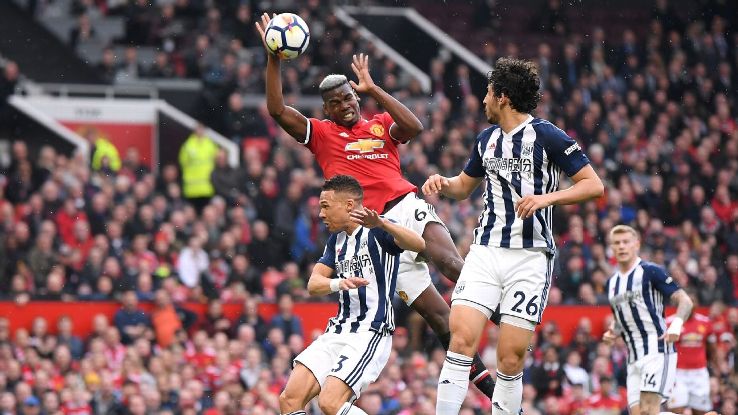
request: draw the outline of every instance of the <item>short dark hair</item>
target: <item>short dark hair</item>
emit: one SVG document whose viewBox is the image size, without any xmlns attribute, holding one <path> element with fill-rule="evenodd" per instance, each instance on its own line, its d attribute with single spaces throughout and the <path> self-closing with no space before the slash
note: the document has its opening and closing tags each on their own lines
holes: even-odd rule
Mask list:
<svg viewBox="0 0 738 415">
<path fill-rule="evenodd" d="M 520 112 L 528 113 L 534 110 L 541 98 L 540 87 L 540 81 L 536 67 L 533 62 L 525 60 L 504 57 L 498 59 L 495 64 L 492 71 L 487 74 L 488 82 L 493 88 L 495 96 L 499 97 L 503 94 L 509 98 L 512 108 Z"/>
<path fill-rule="evenodd" d="M 325 191 L 332 190 L 336 192 L 342 192 L 351 194 L 356 200 L 361 201 L 363 200 L 363 190 L 359 182 L 351 176 L 347 175 L 337 175 L 327 180 L 326 180 L 322 188 Z"/>
</svg>

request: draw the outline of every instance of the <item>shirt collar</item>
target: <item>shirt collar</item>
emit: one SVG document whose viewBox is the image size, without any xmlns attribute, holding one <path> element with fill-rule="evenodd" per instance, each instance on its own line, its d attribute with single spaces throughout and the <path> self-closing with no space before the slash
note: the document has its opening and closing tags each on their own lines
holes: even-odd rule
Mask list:
<svg viewBox="0 0 738 415">
<path fill-rule="evenodd" d="M 512 136 L 518 132 L 523 128 L 531 121 L 532 121 L 534 117 L 532 115 L 528 114 L 527 118 L 521 123 L 514 128 L 509 132 L 505 132 L 501 129 L 503 135 L 508 136 Z"/>
</svg>

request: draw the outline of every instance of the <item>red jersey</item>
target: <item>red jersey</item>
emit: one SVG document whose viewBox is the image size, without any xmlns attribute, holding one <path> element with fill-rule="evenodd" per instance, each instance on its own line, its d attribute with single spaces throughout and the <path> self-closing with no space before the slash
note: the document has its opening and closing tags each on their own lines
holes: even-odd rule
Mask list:
<svg viewBox="0 0 738 415">
<path fill-rule="evenodd" d="M 707 316 L 694 312 L 691 318 L 684 322 L 682 332 L 676 346 L 678 355 L 677 362 L 677 368 L 682 369 L 698 369 L 707 367 L 706 348 L 708 337 L 712 335 L 712 325 L 710 320 Z M 676 315 L 671 315 L 666 320 L 667 324 L 671 323 Z"/>
<path fill-rule="evenodd" d="M 595 393 L 587 401 L 586 405 L 585 405 L 588 410 L 587 412 L 596 412 L 602 414 L 619 414 L 622 409 L 626 406 L 621 396 L 616 394 L 612 394 L 608 396 L 604 396 L 600 393 Z"/>
<path fill-rule="evenodd" d="M 369 120 L 362 118 L 351 128 L 344 127 L 328 120 L 309 119 L 308 133 L 305 145 L 315 156 L 318 163 L 323 171 L 324 177 L 329 178 L 340 174 L 351 175 L 362 185 L 364 192 L 364 206 L 382 213 L 387 202 L 404 195 L 416 191 L 416 187 L 405 179 L 401 174 L 399 153 L 397 146 L 399 142 L 390 136 L 389 131 L 394 121 L 387 112 L 375 116 Z"/>
</svg>

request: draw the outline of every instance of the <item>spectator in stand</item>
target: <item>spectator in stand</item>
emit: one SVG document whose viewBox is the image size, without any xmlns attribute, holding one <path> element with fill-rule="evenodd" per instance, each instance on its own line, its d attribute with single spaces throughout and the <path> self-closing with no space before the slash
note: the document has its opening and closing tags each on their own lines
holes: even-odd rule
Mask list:
<svg viewBox="0 0 738 415">
<path fill-rule="evenodd" d="M 215 193 L 211 180 L 211 175 L 215 167 L 215 160 L 218 152 L 218 148 L 211 138 L 206 135 L 205 128 L 202 124 L 198 124 L 190 135 L 183 144 L 179 153 L 179 163 L 182 171 L 183 189 L 183 195 L 190 203 L 194 204 L 199 214 Z"/>
<path fill-rule="evenodd" d="M 72 49 L 76 49 L 79 45 L 94 39 L 96 39 L 97 35 L 96 31 L 90 21 L 90 17 L 84 13 L 78 17 L 77 25 L 69 31 L 69 43 Z"/>
<path fill-rule="evenodd" d="M 114 323 L 121 336 L 121 340 L 124 345 L 131 345 L 136 339 L 148 337 L 151 326 L 151 320 L 149 314 L 138 308 L 138 299 L 134 290 L 127 290 L 121 294 L 121 303 L 122 307 L 116 313 L 114 317 Z"/>
<path fill-rule="evenodd" d="M 13 124 L 12 119 L 12 111 L 10 106 L 7 102 L 7 98 L 14 93 L 17 84 L 19 80 L 20 74 L 19 68 L 16 62 L 8 60 L 5 64 L 2 76 L 0 76 L 0 125 L 1 131 L 7 133 Z M 13 159 L 17 161 L 21 161 L 14 157 Z"/>
<path fill-rule="evenodd" d="M 203 239 L 198 236 L 193 236 L 189 238 L 188 246 L 181 250 L 178 260 L 177 267 L 177 271 L 180 281 L 189 288 L 193 288 L 199 285 L 204 273 L 206 272 L 209 266 L 209 261 L 207 253 L 203 249 Z"/>
<path fill-rule="evenodd" d="M 563 393 L 563 384 L 565 377 L 565 373 L 563 368 L 559 362 L 559 353 L 555 347 L 549 346 L 543 351 L 543 361 L 539 364 L 532 367 L 529 375 L 531 380 L 537 391 L 537 395 L 544 398 L 550 396 L 561 397 Z"/>
<path fill-rule="evenodd" d="M 215 160 L 215 166 L 212 172 L 211 179 L 215 194 L 224 198 L 229 206 L 235 205 L 241 196 L 239 189 L 240 185 L 238 171 L 229 164 L 227 153 L 221 149 L 218 153 Z"/>
<path fill-rule="evenodd" d="M 599 392 L 595 393 L 587 400 L 586 407 L 588 411 L 596 412 L 603 415 L 617 415 L 621 413 L 624 403 L 611 377 L 609 376 L 604 376 L 600 378 L 600 385 Z"/>
<path fill-rule="evenodd" d="M 220 300 L 214 299 L 208 303 L 208 307 L 206 313 L 200 320 L 198 330 L 202 330 L 206 332 L 209 337 L 213 337 L 216 333 L 224 333 L 228 335 L 231 331 L 232 322 L 223 314 L 223 306 Z"/>
<path fill-rule="evenodd" d="M 294 334 L 301 336 L 303 336 L 303 332 L 302 323 L 300 317 L 294 315 L 294 303 L 291 294 L 282 294 L 278 300 L 278 314 L 273 317 L 270 324 L 271 328 L 277 328 L 281 330 L 285 339 Z"/>
<path fill-rule="evenodd" d="M 239 317 L 237 323 L 237 327 L 243 325 L 247 325 L 253 328 L 255 333 L 255 339 L 259 342 L 263 342 L 266 338 L 269 325 L 258 312 L 258 302 L 253 298 L 247 298 L 244 303 L 243 313 Z"/>
<path fill-rule="evenodd" d="M 93 127 L 88 127 L 83 135 L 87 140 L 90 145 L 91 163 L 92 169 L 96 171 L 102 171 L 106 173 L 114 173 L 121 169 L 121 160 L 117 147 L 108 140 Z"/>
<path fill-rule="evenodd" d="M 155 292 L 155 307 L 152 312 L 151 319 L 152 325 L 156 339 L 157 344 L 163 348 L 167 348 L 177 341 L 177 336 L 182 333 L 183 325 L 172 302 L 166 290 L 160 289 Z"/>
<path fill-rule="evenodd" d="M 84 350 L 84 345 L 79 337 L 73 334 L 73 323 L 71 318 L 67 315 L 60 317 L 57 323 L 57 344 L 62 345 L 66 345 L 69 349 L 71 356 L 74 360 L 79 360 L 82 358 Z"/>
</svg>

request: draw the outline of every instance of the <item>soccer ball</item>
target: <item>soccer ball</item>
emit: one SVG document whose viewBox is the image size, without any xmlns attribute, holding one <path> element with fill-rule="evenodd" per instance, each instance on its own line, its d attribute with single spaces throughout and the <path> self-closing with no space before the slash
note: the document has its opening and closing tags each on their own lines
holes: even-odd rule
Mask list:
<svg viewBox="0 0 738 415">
<path fill-rule="evenodd" d="M 265 39 L 267 47 L 270 52 L 278 56 L 282 59 L 288 60 L 296 58 L 305 51 L 308 45 L 310 36 L 308 27 L 302 18 L 295 14 L 291 13 L 282 13 L 273 18 L 269 23 L 265 32 Z"/>
</svg>

